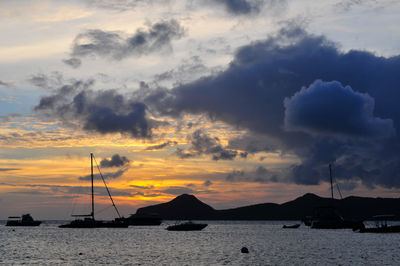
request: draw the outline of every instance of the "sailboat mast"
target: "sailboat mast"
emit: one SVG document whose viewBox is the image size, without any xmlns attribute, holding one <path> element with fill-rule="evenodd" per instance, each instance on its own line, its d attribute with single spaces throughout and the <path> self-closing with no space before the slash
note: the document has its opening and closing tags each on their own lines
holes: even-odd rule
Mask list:
<svg viewBox="0 0 400 266">
<path fill-rule="evenodd" d="M 331 196 L 332 200 L 334 199 L 333 190 L 333 182 L 332 173 L 331 164 L 329 164 L 330 181 L 331 185 Z"/>
<path fill-rule="evenodd" d="M 89 154 L 91 155 L 91 204 L 92 210 L 91 215 L 94 221 L 94 184 L 93 167 L 93 153 Z"/>
<path fill-rule="evenodd" d="M 96 164 L 98 170 L 106 189 L 112 203 L 112 205 L 115 209 L 117 213 L 119 218 L 121 218 L 121 216 L 115 204 L 110 192 L 103 176 L 100 170 L 100 168 L 94 156 L 93 154 L 93 157 Z"/>
</svg>

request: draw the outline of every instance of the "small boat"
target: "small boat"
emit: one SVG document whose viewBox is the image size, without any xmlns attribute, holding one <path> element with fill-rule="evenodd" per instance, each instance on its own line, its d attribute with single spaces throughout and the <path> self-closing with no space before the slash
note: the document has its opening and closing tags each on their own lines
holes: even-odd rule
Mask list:
<svg viewBox="0 0 400 266">
<path fill-rule="evenodd" d="M 205 228 L 209 224 L 192 223 L 194 222 L 189 221 L 187 222 L 185 222 L 173 225 L 167 227 L 166 230 L 171 231 L 199 231 Z"/>
<path fill-rule="evenodd" d="M 73 221 L 72 221 L 68 224 L 60 225 L 59 228 L 126 228 L 130 225 L 126 223 L 126 222 L 118 220 L 118 218 L 112 221 L 104 221 L 96 220 L 90 217 L 86 217 L 83 219 L 77 219 Z"/>
<path fill-rule="evenodd" d="M 21 217 L 17 216 L 11 216 L 7 218 L 10 220 L 7 220 L 6 226 L 38 226 L 43 222 L 41 221 L 35 221 L 30 214 L 23 214 Z"/>
<path fill-rule="evenodd" d="M 314 229 L 339 229 L 352 228 L 352 224 L 348 225 L 348 224 L 344 219 L 336 210 L 333 206 L 322 206 L 314 208 L 314 212 L 312 218 L 310 227 Z"/>
<path fill-rule="evenodd" d="M 295 224 L 291 225 L 283 225 L 283 227 L 281 228 L 288 229 L 296 229 L 300 227 L 300 224 Z"/>
<path fill-rule="evenodd" d="M 74 217 L 84 217 L 84 219 L 77 219 L 67 224 L 60 225 L 59 228 L 127 228 L 129 225 L 120 215 L 118 210 L 112 198 L 103 176 L 100 171 L 100 175 L 102 179 L 111 201 L 118 215 L 120 217 L 111 221 L 105 221 L 95 220 L 94 213 L 94 189 L 93 160 L 94 156 L 91 152 L 91 209 L 91 213 L 82 215 L 71 215 Z M 96 167 L 100 170 L 99 166 Z"/>
<path fill-rule="evenodd" d="M 363 223 L 358 227 L 353 228 L 353 231 L 357 231 L 361 233 L 400 233 L 400 225 L 388 225 L 387 220 L 392 220 L 397 216 L 393 215 L 377 215 L 372 217 L 375 222 L 375 227 L 365 227 L 364 223 Z"/>
<path fill-rule="evenodd" d="M 304 224 L 314 229 L 351 229 L 359 225 L 361 221 L 357 220 L 351 220 L 345 219 L 341 216 L 333 205 L 334 200 L 333 185 L 333 180 L 331 164 L 329 164 L 330 185 L 331 189 L 331 195 L 332 203 L 331 205 L 315 207 L 313 211 L 313 216 L 306 216 L 303 220 Z M 338 185 L 337 187 L 339 192 L 341 197 L 341 195 Z"/>
</svg>

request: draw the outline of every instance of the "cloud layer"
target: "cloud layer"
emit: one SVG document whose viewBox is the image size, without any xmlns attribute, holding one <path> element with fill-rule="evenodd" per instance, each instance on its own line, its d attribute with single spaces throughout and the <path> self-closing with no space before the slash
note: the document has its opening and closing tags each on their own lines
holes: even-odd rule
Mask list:
<svg viewBox="0 0 400 266">
<path fill-rule="evenodd" d="M 136 101 L 132 99 L 125 99 L 124 96 L 118 93 L 114 90 L 94 91 L 90 89 L 93 85 L 93 81 L 75 81 L 70 84 L 59 87 L 53 90 L 53 94 L 41 98 L 39 104 L 33 109 L 39 114 L 45 117 L 52 117 L 62 120 L 66 126 L 78 127 L 103 134 L 112 133 L 117 133 L 128 134 L 135 138 L 150 138 L 152 134 L 152 129 L 157 123 L 148 117 L 146 113 L 147 108 L 145 104 Z"/>
<path fill-rule="evenodd" d="M 236 52 L 232 61 L 225 70 L 170 89 L 144 87 L 135 96 L 118 94 L 115 90 L 90 91 L 91 82 L 80 82 L 59 87 L 52 95 L 42 98 L 36 110 L 56 116 L 64 121 L 80 123 L 82 128 L 103 133 L 127 133 L 136 138 L 149 138 L 157 125 L 146 113 L 168 116 L 179 120 L 186 114 L 206 114 L 214 121 L 218 120 L 248 130 L 247 139 L 236 139 L 231 146 L 223 147 L 217 139 L 209 137 L 206 132 L 197 131 L 188 138 L 190 145 L 186 151 L 178 147 L 176 154 L 182 158 L 190 158 L 207 153 L 214 160 L 232 160 L 238 156 L 237 150 L 244 150 L 249 153 L 264 151 L 294 154 L 302 163 L 292 165 L 280 174 L 268 171 L 265 178 L 254 178 L 250 180 L 278 180 L 303 184 L 316 184 L 328 180 L 327 164 L 334 163 L 336 179 L 348 181 L 359 181 L 368 186 L 400 187 L 400 139 L 398 134 L 400 119 L 400 111 L 398 107 L 400 76 L 396 74 L 400 68 L 400 57 L 379 57 L 369 52 L 352 50 L 347 52 L 340 51 L 337 45 L 322 36 L 311 35 L 298 27 L 289 25 L 280 30 L 275 36 L 241 47 Z M 112 34 L 108 37 L 112 40 L 119 37 Z M 258 143 L 256 148 L 249 143 Z M 243 153 L 243 159 L 248 153 Z"/>
<path fill-rule="evenodd" d="M 200 129 L 195 131 L 192 135 L 188 137 L 189 142 L 191 143 L 191 147 L 185 151 L 178 147 L 176 154 L 181 158 L 189 158 L 197 156 L 204 154 L 212 155 L 212 159 L 217 161 L 218 160 L 233 160 L 238 154 L 238 152 L 234 150 L 225 148 L 220 144 L 220 140 L 217 138 L 213 138 L 207 135 L 203 130 Z"/>
<path fill-rule="evenodd" d="M 242 16 L 246 15 L 251 16 L 259 13 L 265 8 L 276 10 L 280 9 L 287 4 L 287 0 L 199 0 L 194 2 L 190 1 L 183 1 L 177 4 L 184 4 L 189 9 L 194 3 L 202 7 L 208 6 L 220 8 L 224 10 L 228 13 L 235 16 Z M 123 11 L 130 10 L 143 6 L 156 5 L 164 5 L 168 4 L 173 6 L 173 1 L 151 0 L 144 1 L 142 0 L 86 0 L 89 5 L 97 7 L 106 9 Z"/>
<path fill-rule="evenodd" d="M 179 86 L 169 91 L 152 93 L 145 102 L 149 107 L 157 109 L 160 113 L 178 118 L 182 113 L 207 114 L 211 119 L 222 121 L 243 128 L 274 141 L 273 145 L 267 141 L 263 146 L 269 151 L 278 151 L 295 154 L 303 163 L 291 166 L 284 179 L 301 184 L 316 184 L 327 179 L 327 165 L 334 162 L 337 179 L 361 180 L 366 186 L 400 187 L 400 141 L 397 133 L 399 129 L 400 111 L 398 107 L 400 76 L 396 74 L 400 66 L 400 57 L 383 58 L 365 51 L 352 50 L 347 52 L 340 51 L 336 45 L 324 37 L 309 34 L 299 27 L 289 26 L 281 29 L 278 34 L 267 39 L 244 46 L 237 50 L 234 58 L 226 70 L 190 83 Z"/>
<path fill-rule="evenodd" d="M 209 0 L 215 4 L 222 5 L 226 8 L 227 12 L 228 12 L 234 15 L 243 15 L 250 14 L 259 13 L 267 1 L 263 0 Z"/>
<path fill-rule="evenodd" d="M 329 82 L 325 82 L 318 80 L 312 84 L 307 88 L 303 88 L 293 96 L 284 100 L 285 112 L 285 128 L 294 131 L 298 130 L 317 135 L 337 135 L 367 137 L 389 137 L 394 133 L 393 122 L 389 119 L 381 119 L 373 116 L 374 106 L 374 99 L 367 94 L 363 93 L 354 92 L 350 86 L 343 87 L 341 83 L 336 81 Z"/>
<path fill-rule="evenodd" d="M 120 154 L 115 154 L 110 159 L 104 158 L 106 159 L 101 160 L 100 165 L 102 167 L 108 168 L 111 167 L 120 167 L 130 163 L 130 161 L 127 157 L 123 156 L 118 155 Z"/>
<path fill-rule="evenodd" d="M 122 33 L 118 32 L 109 32 L 98 29 L 89 30 L 77 35 L 73 43 L 71 54 L 71 58 L 63 61 L 65 63 L 75 68 L 79 67 L 81 63 L 80 58 L 90 56 L 94 56 L 112 59 L 115 60 L 121 60 L 127 57 L 134 56 L 139 56 L 166 51 L 170 52 L 172 49 L 172 40 L 180 39 L 184 34 L 184 30 L 177 20 L 172 19 L 168 21 L 161 21 L 151 25 L 149 25 L 147 30 L 139 29 L 132 36 L 126 36 Z"/>
</svg>

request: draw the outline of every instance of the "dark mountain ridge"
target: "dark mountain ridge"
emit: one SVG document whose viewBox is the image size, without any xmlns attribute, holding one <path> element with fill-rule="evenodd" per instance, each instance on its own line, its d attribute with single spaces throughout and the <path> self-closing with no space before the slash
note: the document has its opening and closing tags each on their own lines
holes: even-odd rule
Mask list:
<svg viewBox="0 0 400 266">
<path fill-rule="evenodd" d="M 349 219 L 368 219 L 375 215 L 382 214 L 393 214 L 400 218 L 400 198 L 381 198 L 359 197 L 352 196 L 339 200 L 340 199 L 323 198 L 311 193 L 308 193 L 291 201 L 282 204 L 270 203 L 265 203 L 223 210 L 217 210 L 199 200 L 194 195 L 183 194 L 168 202 L 160 204 L 145 207 L 137 209 L 137 214 L 143 215 L 148 214 L 159 214 L 163 219 L 170 220 L 179 220 L 183 219 L 200 220 L 299 220 L 308 215 L 312 215 L 314 208 L 322 206 L 334 206 L 342 216 Z"/>
<path fill-rule="evenodd" d="M 164 219 L 178 220 L 181 219 L 190 219 L 195 220 L 204 219 L 205 217 L 209 217 L 209 219 L 216 219 L 215 215 L 217 211 L 210 206 L 198 200 L 194 195 L 183 194 L 168 202 L 137 209 L 137 214 L 143 215 L 148 214 L 155 213 L 159 215 Z"/>
</svg>

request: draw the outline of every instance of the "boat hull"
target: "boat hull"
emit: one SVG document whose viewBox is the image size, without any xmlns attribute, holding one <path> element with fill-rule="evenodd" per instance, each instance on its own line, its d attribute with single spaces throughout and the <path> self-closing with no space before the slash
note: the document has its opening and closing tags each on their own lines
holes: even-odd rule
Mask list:
<svg viewBox="0 0 400 266">
<path fill-rule="evenodd" d="M 366 228 L 362 228 L 358 231 L 361 233 L 400 233 L 400 226 L 389 226 L 385 227 L 380 227 Z"/>
<path fill-rule="evenodd" d="M 288 229 L 296 229 L 300 227 L 300 224 L 296 224 L 292 225 L 283 225 L 283 227 L 281 228 Z"/>
<path fill-rule="evenodd" d="M 79 220 L 75 220 L 68 224 L 60 225 L 59 228 L 126 228 L 130 225 L 129 224 L 124 222 L 106 221 L 89 221 Z"/>
<path fill-rule="evenodd" d="M 357 221 L 348 221 L 342 220 L 344 221 L 330 220 L 316 220 L 311 222 L 311 228 L 316 229 L 352 229 L 356 227 L 361 223 Z"/>
<path fill-rule="evenodd" d="M 19 221 L 7 221 L 6 226 L 38 226 L 43 222 L 39 221 L 23 222 Z"/>
<path fill-rule="evenodd" d="M 180 224 L 176 225 L 172 225 L 167 227 L 166 230 L 171 231 L 199 231 L 205 228 L 209 224 Z"/>
<path fill-rule="evenodd" d="M 352 229 L 360 225 L 361 221 L 359 220 L 349 220 L 345 219 L 340 215 L 339 215 L 334 207 L 330 206 L 321 206 L 315 208 L 313 216 L 310 216 L 305 219 L 304 220 L 305 225 L 309 225 L 312 229 Z"/>
</svg>

